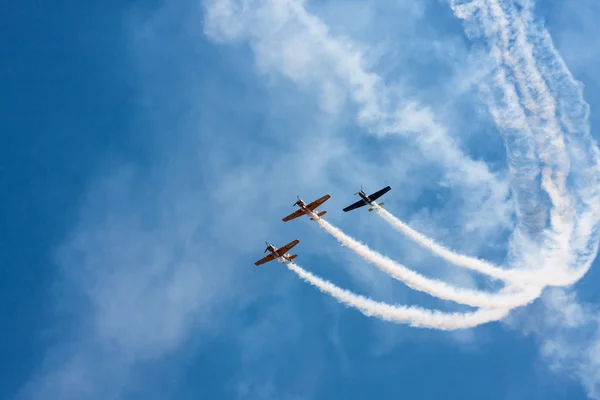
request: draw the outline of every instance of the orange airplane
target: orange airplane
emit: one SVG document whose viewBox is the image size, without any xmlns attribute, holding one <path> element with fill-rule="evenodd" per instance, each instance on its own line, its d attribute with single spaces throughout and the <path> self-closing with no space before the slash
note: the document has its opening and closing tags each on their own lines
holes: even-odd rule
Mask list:
<svg viewBox="0 0 600 400">
<path fill-rule="evenodd" d="M 283 259 L 290 262 L 297 257 L 297 254 L 292 255 L 288 255 L 287 252 L 299 243 L 299 240 L 293 240 L 293 241 L 277 249 L 272 245 L 266 242 L 267 246 L 264 252 L 270 251 L 271 253 L 260 260 L 254 263 L 257 266 L 261 265 L 268 262 L 272 261 L 277 258 Z"/>
<path fill-rule="evenodd" d="M 315 212 L 316 208 L 322 204 L 330 198 L 330 194 L 326 194 L 326 195 L 308 204 L 308 205 L 298 198 L 297 202 L 293 205 L 299 205 L 300 209 L 282 219 L 285 223 L 306 214 L 307 216 L 312 217 L 309 219 L 313 220 L 312 216 L 316 214 L 319 217 L 325 215 L 327 211 Z"/>
</svg>

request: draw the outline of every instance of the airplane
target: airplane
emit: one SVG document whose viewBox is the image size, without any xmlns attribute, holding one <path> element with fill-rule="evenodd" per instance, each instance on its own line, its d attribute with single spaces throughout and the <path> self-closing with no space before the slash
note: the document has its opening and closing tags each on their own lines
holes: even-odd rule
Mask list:
<svg viewBox="0 0 600 400">
<path fill-rule="evenodd" d="M 380 197 L 384 194 L 391 190 L 391 186 L 388 186 L 368 196 L 366 194 L 362 189 L 358 192 L 356 194 L 360 195 L 361 198 L 362 199 L 343 209 L 344 212 L 346 212 L 362 207 L 366 205 L 371 205 L 373 201 L 374 201 Z M 374 206 L 371 206 L 368 211 L 370 212 L 374 210 Z M 384 204 L 383 202 L 378 205 L 383 206 Z"/>
<path fill-rule="evenodd" d="M 272 261 L 277 258 L 281 258 L 290 262 L 297 257 L 297 254 L 291 255 L 287 254 L 287 252 L 299 243 L 299 240 L 293 240 L 293 241 L 279 248 L 276 248 L 272 245 L 266 242 L 267 248 L 266 246 L 265 253 L 269 251 L 272 253 L 257 261 L 254 264 L 258 266 L 268 262 Z"/>
<path fill-rule="evenodd" d="M 327 194 L 322 197 L 308 204 L 308 205 L 298 198 L 298 199 L 294 206 L 299 205 L 300 209 L 282 219 L 285 223 L 306 214 L 310 217 L 312 215 L 316 213 L 318 217 L 325 215 L 327 211 L 317 212 L 316 208 L 322 204 L 330 198 L 330 194 Z M 313 220 L 312 216 L 310 219 Z"/>
</svg>

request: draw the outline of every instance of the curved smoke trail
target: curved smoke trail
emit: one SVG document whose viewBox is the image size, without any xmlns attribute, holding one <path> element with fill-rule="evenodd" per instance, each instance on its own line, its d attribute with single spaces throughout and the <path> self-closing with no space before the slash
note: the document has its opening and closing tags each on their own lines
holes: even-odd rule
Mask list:
<svg viewBox="0 0 600 400">
<path fill-rule="evenodd" d="M 357 309 L 367 316 L 374 316 L 387 321 L 408 324 L 413 327 L 430 328 L 441 330 L 454 330 L 471 328 L 486 323 L 500 320 L 508 314 L 509 309 L 496 309 L 490 310 L 482 309 L 469 313 L 444 313 L 416 307 L 396 306 L 375 301 L 366 297 L 354 294 L 310 273 L 293 263 L 286 262 L 287 267 L 298 275 L 299 277 L 323 292 L 328 294 L 342 303 Z"/>
<path fill-rule="evenodd" d="M 312 218 L 325 230 L 333 236 L 341 243 L 348 247 L 360 256 L 391 276 L 401 281 L 411 288 L 429 294 L 438 298 L 474 307 L 510 309 L 525 305 L 537 299 L 541 293 L 541 289 L 536 286 L 522 286 L 519 291 L 512 291 L 505 293 L 493 294 L 476 290 L 457 288 L 442 281 L 429 279 L 374 251 L 364 244 L 350 237 L 323 219 L 313 214 Z"/>
<path fill-rule="evenodd" d="M 470 38 L 484 37 L 492 62 L 492 77 L 490 86 L 482 85 L 482 91 L 494 120 L 505 137 L 513 194 L 515 198 L 519 223 L 512 237 L 509 252 L 510 265 L 517 267 L 539 266 L 535 273 L 540 277 L 537 282 L 544 285 L 565 286 L 575 283 L 585 275 L 597 253 L 600 229 L 599 151 L 589 132 L 588 107 L 583 98 L 580 85 L 574 80 L 554 46 L 547 31 L 533 19 L 531 11 L 533 4 L 528 1 L 513 2 L 493 0 L 462 2 L 452 0 L 450 4 L 457 17 L 464 19 Z M 512 280 L 525 272 L 518 268 L 503 277 Z M 523 282 L 535 283 L 530 274 L 523 274 Z"/>
<path fill-rule="evenodd" d="M 505 269 L 480 259 L 455 252 L 439 244 L 434 240 L 420 233 L 384 209 L 373 203 L 372 206 L 380 217 L 406 236 L 433 253 L 451 264 L 481 273 L 495 279 L 511 283 L 519 286 L 528 285 L 541 287 L 546 286 L 564 286 L 566 282 L 574 279 L 573 274 L 568 274 L 563 271 L 555 269 L 550 269 L 542 273 L 538 271 L 514 269 Z"/>
</svg>

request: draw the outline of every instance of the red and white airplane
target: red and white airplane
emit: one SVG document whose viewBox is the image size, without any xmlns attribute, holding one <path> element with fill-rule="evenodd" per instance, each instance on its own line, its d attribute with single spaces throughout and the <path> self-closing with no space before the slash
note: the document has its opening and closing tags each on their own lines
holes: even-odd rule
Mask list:
<svg viewBox="0 0 600 400">
<path fill-rule="evenodd" d="M 283 259 L 285 263 L 285 261 L 290 262 L 297 257 L 297 254 L 291 255 L 287 254 L 287 252 L 299 243 L 299 240 L 295 240 L 279 248 L 276 248 L 272 245 L 266 242 L 267 246 L 264 252 L 270 251 L 271 253 L 260 260 L 254 263 L 257 266 L 261 265 L 268 262 L 272 261 L 278 258 Z"/>
<path fill-rule="evenodd" d="M 298 199 L 294 206 L 299 205 L 300 209 L 282 219 L 285 222 L 287 222 L 297 218 L 303 215 L 309 216 L 311 220 L 313 220 L 312 216 L 315 214 L 319 217 L 325 215 L 327 211 L 317 212 L 316 208 L 322 204 L 330 198 L 330 194 L 327 194 L 322 197 L 308 204 L 304 203 L 301 199 Z"/>
</svg>

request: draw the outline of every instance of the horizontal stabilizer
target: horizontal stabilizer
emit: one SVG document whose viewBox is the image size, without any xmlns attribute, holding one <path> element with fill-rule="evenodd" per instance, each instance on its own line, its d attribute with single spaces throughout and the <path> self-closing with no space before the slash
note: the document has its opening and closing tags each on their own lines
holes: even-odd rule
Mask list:
<svg viewBox="0 0 600 400">
<path fill-rule="evenodd" d="M 289 256 L 288 259 L 291 260 L 295 259 L 298 255 L 296 254 Z"/>
<path fill-rule="evenodd" d="M 327 211 L 323 211 L 316 214 L 318 215 L 316 216 L 321 217 L 327 213 Z M 314 218 L 310 218 L 310 220 L 314 220 Z"/>
<path fill-rule="evenodd" d="M 368 211 L 370 212 L 374 211 L 374 208 L 370 207 Z M 381 207 L 383 207 L 384 203 L 383 202 L 381 203 L 377 204 Z"/>
</svg>

